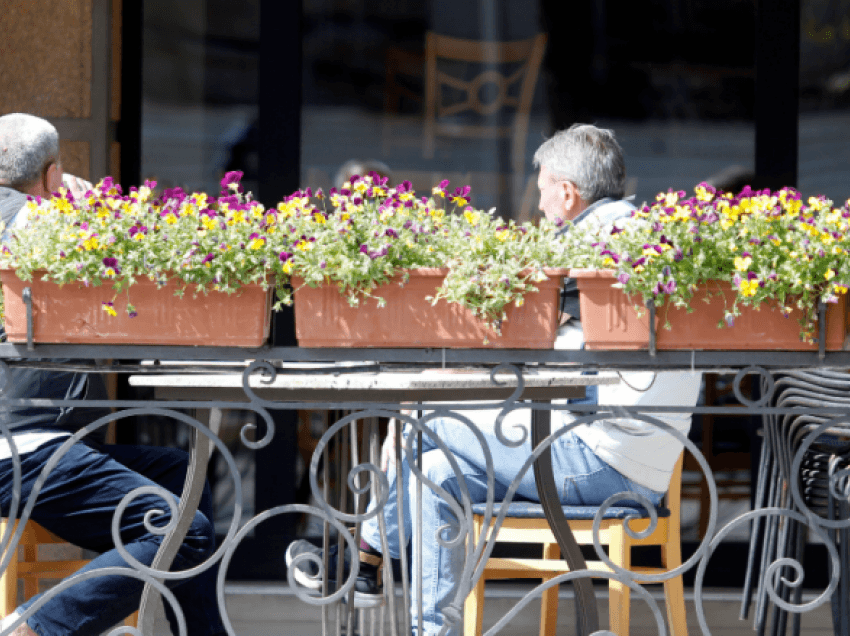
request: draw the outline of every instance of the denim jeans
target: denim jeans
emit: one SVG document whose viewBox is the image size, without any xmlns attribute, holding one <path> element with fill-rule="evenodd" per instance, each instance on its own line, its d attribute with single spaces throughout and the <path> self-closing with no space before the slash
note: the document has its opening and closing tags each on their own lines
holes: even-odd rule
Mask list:
<svg viewBox="0 0 850 636">
<path fill-rule="evenodd" d="M 78 442 L 65 453 L 48 476 L 38 496 L 30 518 L 70 543 L 101 553 L 80 571 L 109 567 L 129 567 L 115 548 L 110 531 L 117 504 L 135 488 L 159 485 L 178 496 L 182 491 L 187 465 L 187 453 L 171 448 L 119 445 L 94 448 Z M 143 586 L 139 579 L 120 576 L 99 576 L 79 583 L 48 600 L 27 622 L 39 636 L 90 635 L 100 634 L 138 609 Z M 193 578 L 168 582 L 185 617 L 189 634 L 201 636 L 225 634 L 218 608 L 215 589 L 218 569 L 214 566 Z M 152 509 L 164 510 L 165 514 L 153 518 L 153 526 L 164 526 L 170 518 L 166 502 L 154 495 L 142 495 L 132 500 L 120 518 L 120 533 L 127 551 L 141 563 L 150 566 L 163 537 L 149 532 L 144 525 L 145 513 Z M 171 567 L 172 571 L 184 570 L 200 564 L 214 552 L 215 543 L 210 492 L 206 487 L 198 511 Z M 56 450 L 65 442 L 66 438 L 54 440 L 22 457 L 22 493 L 20 513 L 42 469 Z M 7 515 L 11 501 L 13 477 L 12 460 L 0 461 L 0 509 Z M 173 633 L 179 633 L 169 604 L 164 602 Z M 18 609 L 22 613 L 37 600 L 38 595 Z"/>
<path fill-rule="evenodd" d="M 458 612 L 462 612 L 464 598 L 456 599 L 459 580 L 463 572 L 466 541 L 453 548 L 445 548 L 434 538 L 442 526 L 456 527 L 457 521 L 448 502 L 423 483 L 422 492 L 422 542 L 421 553 L 416 541 L 412 543 L 413 561 L 411 618 L 415 631 L 418 623 L 418 563 L 422 562 L 423 635 L 437 634 L 443 626 L 445 611 L 453 605 Z M 552 444 L 552 461 L 560 501 L 566 505 L 598 505 L 613 494 L 625 491 L 637 492 L 657 506 L 663 496 L 629 480 L 596 456 L 578 436 L 569 430 Z M 455 419 L 436 418 L 426 425 L 441 439 L 454 455 L 473 503 L 485 502 L 487 498 L 487 478 L 485 457 L 480 442 L 467 426 Z M 502 501 L 531 451 L 528 410 L 518 414 L 517 422 L 526 428 L 528 435 L 522 446 L 509 447 L 502 444 L 495 435 L 495 412 L 465 412 L 477 424 L 491 452 L 494 474 L 494 501 Z M 426 477 L 457 500 L 461 499 L 460 481 L 442 450 L 426 434 L 422 434 L 422 471 Z M 403 548 L 399 540 L 397 497 L 398 483 L 396 470 L 390 468 L 388 476 L 390 487 L 389 499 L 383 511 L 390 557 L 398 559 Z M 405 485 L 403 519 L 405 540 L 410 542 L 412 529 L 417 522 L 417 483 L 403 452 L 402 471 Z M 533 470 L 529 469 L 522 477 L 516 493 L 523 498 L 539 502 Z M 375 516 L 362 524 L 362 538 L 376 549 L 382 550 L 378 521 Z M 509 439 L 519 439 L 520 435 L 511 422 L 502 428 Z M 462 622 L 457 622 L 447 633 L 453 636 L 461 633 Z M 451 539 L 457 531 L 443 529 L 444 538 Z"/>
</svg>

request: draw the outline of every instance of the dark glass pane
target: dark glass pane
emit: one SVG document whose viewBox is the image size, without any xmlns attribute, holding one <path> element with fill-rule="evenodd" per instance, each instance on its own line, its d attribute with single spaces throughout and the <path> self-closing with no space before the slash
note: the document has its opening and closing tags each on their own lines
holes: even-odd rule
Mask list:
<svg viewBox="0 0 850 636">
<path fill-rule="evenodd" d="M 837 205 L 843 204 L 850 196 L 850 124 L 850 0 L 801 0 L 800 103 L 800 128 L 799 187 L 804 196 L 827 195 Z"/>
<path fill-rule="evenodd" d="M 393 180 L 410 179 L 418 191 L 427 190 L 442 178 L 473 186 L 473 205 L 482 208 L 497 206 L 501 215 L 525 219 L 536 213 L 537 197 L 532 156 L 539 143 L 555 131 L 576 122 L 592 122 L 615 130 L 626 153 L 630 192 L 641 203 L 670 188 L 689 189 L 707 178 L 735 188 L 751 179 L 754 163 L 754 4 L 748 0 L 681 0 L 638 3 L 615 0 L 572 2 L 568 11 L 558 1 L 432 0 L 428 2 L 352 2 L 345 0 L 303 0 L 304 22 L 303 50 L 304 80 L 301 185 L 326 188 L 334 184 L 341 168 L 352 159 L 380 161 L 391 171 Z M 511 78 L 522 69 L 523 62 L 452 60 L 444 49 L 435 54 L 440 91 L 428 93 L 427 33 L 466 40 L 469 57 L 479 44 L 521 40 L 544 32 L 549 38 L 525 112 L 527 135 L 513 138 L 518 110 L 499 103 L 499 96 L 517 97 L 519 85 L 501 86 L 495 72 Z M 428 131 L 432 121 L 447 125 L 432 138 Z M 458 107 L 466 99 L 472 108 Z"/>
</svg>

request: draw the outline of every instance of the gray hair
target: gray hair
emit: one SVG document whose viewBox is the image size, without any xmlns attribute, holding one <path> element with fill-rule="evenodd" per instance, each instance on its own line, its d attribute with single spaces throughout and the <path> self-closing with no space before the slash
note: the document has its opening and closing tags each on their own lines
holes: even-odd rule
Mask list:
<svg viewBox="0 0 850 636">
<path fill-rule="evenodd" d="M 392 178 L 391 169 L 384 163 L 378 160 L 370 159 L 363 160 L 357 159 L 352 159 L 347 161 L 340 167 L 335 176 L 333 185 L 337 188 L 342 188 L 343 184 L 355 175 L 361 176 L 365 176 L 372 172 L 376 172 L 382 177 Z"/>
<path fill-rule="evenodd" d="M 18 189 L 22 189 L 38 181 L 49 164 L 59 161 L 59 136 L 55 127 L 44 119 L 24 113 L 14 113 L 0 117 L 0 184 Z"/>
<path fill-rule="evenodd" d="M 541 145 L 535 153 L 533 159 L 535 167 L 544 167 L 556 177 L 572 182 L 577 188 L 580 197 L 589 204 L 607 197 L 622 199 L 625 192 L 625 164 L 621 148 L 611 130 L 601 129 L 589 124 L 574 124 L 568 129 L 560 131 Z"/>
</svg>

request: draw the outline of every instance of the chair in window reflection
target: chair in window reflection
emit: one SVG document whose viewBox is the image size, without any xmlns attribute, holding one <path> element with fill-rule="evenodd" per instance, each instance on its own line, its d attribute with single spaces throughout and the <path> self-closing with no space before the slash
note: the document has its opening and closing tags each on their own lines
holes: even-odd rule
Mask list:
<svg viewBox="0 0 850 636">
<path fill-rule="evenodd" d="M 528 39 L 506 42 L 466 40 L 428 32 L 425 47 L 425 118 L 423 134 L 423 157 L 433 159 L 438 138 L 508 139 L 511 144 L 511 172 L 515 175 L 525 175 L 526 145 L 532 102 L 548 35 L 542 33 Z M 469 71 L 471 63 L 477 66 L 476 72 Z"/>
</svg>

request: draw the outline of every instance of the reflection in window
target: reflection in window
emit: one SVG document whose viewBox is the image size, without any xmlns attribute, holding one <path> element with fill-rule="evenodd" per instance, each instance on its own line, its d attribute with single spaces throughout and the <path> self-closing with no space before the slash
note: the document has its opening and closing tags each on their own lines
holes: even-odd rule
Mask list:
<svg viewBox="0 0 850 636">
<path fill-rule="evenodd" d="M 835 204 L 840 205 L 850 197 L 850 143 L 850 28 L 850 0 L 802 0 L 801 8 L 799 188 L 805 196 L 823 194 L 833 199 Z"/>
<path fill-rule="evenodd" d="M 164 0 L 144 0 L 142 141 L 142 179 L 155 179 L 161 187 L 181 186 L 185 189 L 218 193 L 220 177 L 228 170 L 240 170 L 246 173 L 243 183 L 248 191 L 256 191 L 257 165 L 255 120 L 257 115 L 259 0 L 247 0 L 237 3 L 220 0 L 191 0 L 175 3 Z"/>
<path fill-rule="evenodd" d="M 538 212 L 532 153 L 545 137 L 575 122 L 590 122 L 615 129 L 626 153 L 630 192 L 641 203 L 670 188 L 689 190 L 705 178 L 735 187 L 751 179 L 754 162 L 754 83 L 753 60 L 754 3 L 742 0 L 654 0 L 646 4 L 612 0 L 571 5 L 569 23 L 564 22 L 562 3 L 551 0 L 434 0 L 430 2 L 354 3 L 341 0 L 304 0 L 304 75 L 301 186 L 330 188 L 338 168 L 351 159 L 379 160 L 388 166 L 395 182 L 409 178 L 418 191 L 427 192 L 444 177 L 455 186 L 472 184 L 474 207 L 497 207 L 502 215 L 525 220 Z M 535 35 L 546 39 L 543 57 L 509 58 L 504 42 L 535 41 Z M 530 87 L 521 82 L 532 75 Z"/>
</svg>

